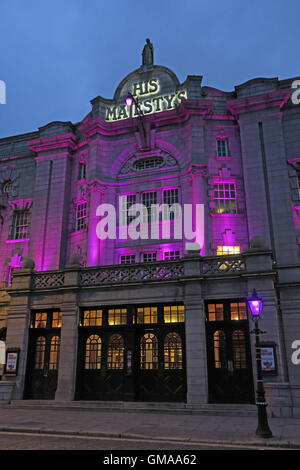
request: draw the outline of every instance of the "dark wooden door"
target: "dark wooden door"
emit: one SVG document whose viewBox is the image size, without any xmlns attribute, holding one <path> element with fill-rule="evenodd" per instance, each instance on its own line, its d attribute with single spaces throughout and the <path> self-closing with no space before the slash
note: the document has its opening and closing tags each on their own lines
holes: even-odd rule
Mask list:
<svg viewBox="0 0 300 470">
<path fill-rule="evenodd" d="M 28 375 L 28 383 L 26 393 L 26 398 L 35 399 L 54 399 L 57 386 L 58 368 L 59 357 L 60 337 L 59 332 L 36 332 L 30 334 L 30 345 Z"/>
<path fill-rule="evenodd" d="M 206 327 L 208 368 L 209 398 L 210 402 L 215 403 L 253 403 L 254 397 L 252 367 L 248 324 L 246 306 L 246 302 L 236 301 L 226 301 L 217 303 L 208 303 Z"/>
<path fill-rule="evenodd" d="M 141 307 L 130 306 L 130 307 L 96 309 L 83 311 L 79 328 L 79 342 L 76 399 L 87 400 L 156 401 L 186 401 L 185 347 L 184 322 L 184 307 L 168 307 L 170 311 L 165 315 L 169 324 L 164 323 L 163 306 Z"/>
</svg>

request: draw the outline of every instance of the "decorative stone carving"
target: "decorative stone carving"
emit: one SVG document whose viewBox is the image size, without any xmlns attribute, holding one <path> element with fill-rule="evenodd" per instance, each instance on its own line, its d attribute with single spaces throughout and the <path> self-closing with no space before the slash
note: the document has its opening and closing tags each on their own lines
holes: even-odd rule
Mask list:
<svg viewBox="0 0 300 470">
<path fill-rule="evenodd" d="M 174 157 L 164 151 L 159 152 L 161 153 L 153 153 L 152 155 L 148 151 L 145 156 L 141 156 L 140 154 L 132 156 L 125 164 L 122 168 L 120 172 L 121 175 L 136 173 L 144 171 L 152 171 L 159 170 L 167 168 L 171 168 L 178 167 L 178 164 Z M 152 159 L 150 158 L 156 159 L 154 158 L 161 159 L 160 165 L 154 168 L 144 169 L 139 169 L 136 164 L 137 162 L 145 160 Z"/>
</svg>

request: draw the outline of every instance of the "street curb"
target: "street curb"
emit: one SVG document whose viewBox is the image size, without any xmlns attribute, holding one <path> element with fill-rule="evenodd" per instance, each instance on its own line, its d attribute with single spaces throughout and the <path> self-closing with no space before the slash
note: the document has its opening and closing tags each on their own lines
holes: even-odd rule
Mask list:
<svg viewBox="0 0 300 470">
<path fill-rule="evenodd" d="M 0 427 L 0 432 L 19 433 L 24 433 L 42 435 L 75 436 L 107 438 L 150 441 L 157 442 L 165 441 L 176 442 L 200 445 L 227 445 L 249 447 L 260 447 L 279 448 L 300 449 L 300 444 L 288 441 L 272 441 L 272 439 L 266 439 L 251 441 L 225 440 L 208 440 L 210 439 L 200 440 L 186 437 L 182 438 L 178 437 L 156 436 L 157 437 L 130 433 L 112 433 L 97 431 L 98 432 L 82 431 L 59 431 L 49 428 L 43 428 L 39 429 L 35 428 L 9 427 Z"/>
</svg>

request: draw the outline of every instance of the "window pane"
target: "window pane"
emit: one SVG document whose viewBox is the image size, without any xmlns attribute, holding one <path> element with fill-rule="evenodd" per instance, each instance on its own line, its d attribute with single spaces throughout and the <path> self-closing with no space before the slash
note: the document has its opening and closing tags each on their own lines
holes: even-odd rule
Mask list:
<svg viewBox="0 0 300 470">
<path fill-rule="evenodd" d="M 232 303 L 230 304 L 231 320 L 247 320 L 247 314 L 246 303 L 244 302 L 240 302 L 236 303 Z"/>
<path fill-rule="evenodd" d="M 208 304 L 208 320 L 211 321 L 224 321 L 224 315 L 223 304 Z"/>
<path fill-rule="evenodd" d="M 109 309 L 108 312 L 108 324 L 111 325 L 118 325 L 127 324 L 127 309 Z"/>
<path fill-rule="evenodd" d="M 164 322 L 167 323 L 180 322 L 184 322 L 185 320 L 185 309 L 183 305 L 178 305 L 180 306 L 164 306 Z"/>
<path fill-rule="evenodd" d="M 216 331 L 214 334 L 214 358 L 215 368 L 226 368 L 226 352 L 225 335 L 223 331 Z"/>
<path fill-rule="evenodd" d="M 121 335 L 112 335 L 109 341 L 107 361 L 107 368 L 110 369 L 115 369 L 119 370 L 124 368 L 124 344 L 123 339 Z"/>
<path fill-rule="evenodd" d="M 83 326 L 101 326 L 102 324 L 102 310 L 85 310 L 83 313 Z"/>
<path fill-rule="evenodd" d="M 45 337 L 41 336 L 42 337 L 38 337 L 36 341 L 35 353 L 34 362 L 34 369 L 43 369 L 44 367 L 45 347 L 46 341 Z"/>
<path fill-rule="evenodd" d="M 182 343 L 180 335 L 176 333 L 169 333 L 166 337 L 164 343 L 164 369 L 182 369 Z"/>
<path fill-rule="evenodd" d="M 101 338 L 97 335 L 92 335 L 87 339 L 86 343 L 85 364 L 85 369 L 90 369 L 94 370 L 97 369 L 101 369 L 101 349 L 102 343 Z"/>
<path fill-rule="evenodd" d="M 55 336 L 51 338 L 50 350 L 49 369 L 50 370 L 57 370 L 58 368 L 59 350 L 60 344 L 60 340 L 59 336 Z"/>
<path fill-rule="evenodd" d="M 62 312 L 53 312 L 52 317 L 52 327 L 55 328 L 60 328 L 62 325 Z"/>
<path fill-rule="evenodd" d="M 245 339 L 243 331 L 239 330 L 237 330 L 233 332 L 232 336 L 233 350 L 233 354 L 234 368 L 237 369 L 243 369 L 247 368 L 246 356 L 246 352 Z"/>
<path fill-rule="evenodd" d="M 156 336 L 151 333 L 147 333 L 149 334 L 145 334 L 141 340 L 140 347 L 140 368 L 143 370 L 150 370 L 158 368 L 158 344 Z"/>
<path fill-rule="evenodd" d="M 137 310 L 137 323 L 140 324 L 150 324 L 157 323 L 157 307 L 138 307 Z"/>
</svg>

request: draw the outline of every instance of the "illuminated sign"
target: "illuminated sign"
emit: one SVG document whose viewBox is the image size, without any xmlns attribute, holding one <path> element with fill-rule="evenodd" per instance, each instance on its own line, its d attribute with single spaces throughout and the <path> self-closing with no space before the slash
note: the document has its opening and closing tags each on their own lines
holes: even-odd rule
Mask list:
<svg viewBox="0 0 300 470">
<path fill-rule="evenodd" d="M 139 99 L 140 108 L 145 115 L 173 109 L 179 105 L 183 99 L 187 99 L 187 90 L 179 90 L 170 94 L 163 95 L 159 95 L 160 89 L 160 84 L 158 79 L 151 79 L 141 82 L 133 83 L 131 91 L 133 96 Z M 117 106 L 106 106 L 106 115 L 105 117 L 106 121 L 116 121 L 130 118 L 138 117 L 138 112 L 135 105 L 127 106 L 125 103 Z"/>
</svg>

